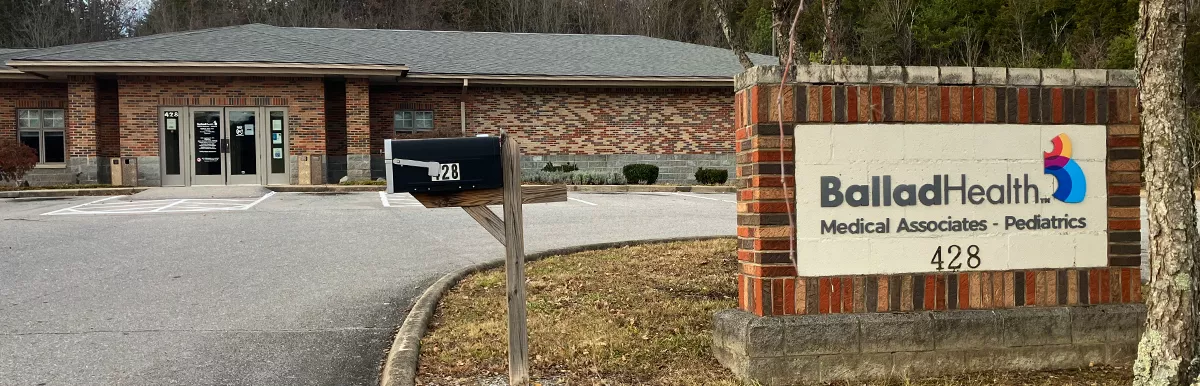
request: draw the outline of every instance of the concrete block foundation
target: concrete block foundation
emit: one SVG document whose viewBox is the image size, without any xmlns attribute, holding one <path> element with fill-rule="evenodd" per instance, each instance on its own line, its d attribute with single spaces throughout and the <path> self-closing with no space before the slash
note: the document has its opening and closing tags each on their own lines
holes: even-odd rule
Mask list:
<svg viewBox="0 0 1200 386">
<path fill-rule="evenodd" d="M 1146 310 L 1142 304 L 1047 307 L 988 310 L 962 310 L 895 313 L 829 314 L 760 317 L 740 310 L 724 310 L 714 316 L 713 351 L 718 361 L 744 380 L 774 385 L 939 375 L 977 371 L 1034 370 L 1083 367 L 1093 364 L 1129 365 L 1134 357 Z"/>
</svg>

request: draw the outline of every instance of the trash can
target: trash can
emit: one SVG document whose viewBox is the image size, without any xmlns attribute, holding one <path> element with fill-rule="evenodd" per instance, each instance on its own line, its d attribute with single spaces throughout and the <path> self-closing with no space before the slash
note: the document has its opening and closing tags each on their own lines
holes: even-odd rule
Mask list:
<svg viewBox="0 0 1200 386">
<path fill-rule="evenodd" d="M 112 158 L 110 161 L 110 167 L 109 171 L 110 175 L 110 183 L 113 185 L 119 186 L 123 185 L 122 167 L 122 163 L 120 158 Z"/>
<path fill-rule="evenodd" d="M 120 185 L 127 186 L 138 186 L 138 161 L 137 157 L 120 157 Z M 118 184 L 116 182 L 114 176 L 114 184 Z"/>
</svg>

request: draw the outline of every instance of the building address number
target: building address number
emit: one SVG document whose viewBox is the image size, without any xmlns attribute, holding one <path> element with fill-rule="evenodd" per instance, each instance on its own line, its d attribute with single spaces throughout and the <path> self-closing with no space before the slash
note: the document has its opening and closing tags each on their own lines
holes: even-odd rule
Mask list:
<svg viewBox="0 0 1200 386">
<path fill-rule="evenodd" d="M 965 248 L 958 245 L 950 245 L 945 248 L 945 254 L 942 246 L 938 246 L 929 264 L 936 265 L 936 270 L 940 271 L 947 269 L 956 271 L 961 269 L 964 263 L 962 257 L 964 250 L 967 255 L 965 259 L 965 263 L 967 267 L 972 269 L 980 267 L 981 259 L 979 255 L 979 247 L 976 245 L 970 245 Z"/>
</svg>

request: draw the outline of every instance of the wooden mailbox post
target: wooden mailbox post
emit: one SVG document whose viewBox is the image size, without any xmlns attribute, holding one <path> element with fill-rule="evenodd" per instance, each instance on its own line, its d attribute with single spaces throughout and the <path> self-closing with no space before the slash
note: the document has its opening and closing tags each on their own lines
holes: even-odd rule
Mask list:
<svg viewBox="0 0 1200 386">
<path fill-rule="evenodd" d="M 542 203 L 567 201 L 566 186 L 521 186 L 520 147 L 511 136 L 503 135 L 498 140 L 499 154 L 493 154 L 495 137 L 389 141 L 384 145 L 389 194 L 401 191 L 409 192 L 427 208 L 461 207 L 499 242 L 505 246 L 506 293 L 508 301 L 509 385 L 529 385 L 528 344 L 526 306 L 522 205 L 526 203 Z M 503 204 L 503 218 L 498 217 L 487 205 Z"/>
</svg>

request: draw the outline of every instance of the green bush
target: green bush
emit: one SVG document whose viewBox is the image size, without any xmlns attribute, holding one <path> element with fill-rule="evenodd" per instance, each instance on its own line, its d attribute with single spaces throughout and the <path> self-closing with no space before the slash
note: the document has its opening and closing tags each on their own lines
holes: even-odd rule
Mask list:
<svg viewBox="0 0 1200 386">
<path fill-rule="evenodd" d="M 578 171 L 579 169 L 576 164 L 570 163 L 565 163 L 561 165 L 555 166 L 552 162 L 548 162 L 542 169 L 542 171 L 549 172 L 569 172 Z"/>
<path fill-rule="evenodd" d="M 653 184 L 656 182 L 659 175 L 659 169 L 656 165 L 642 164 L 631 164 L 623 167 L 622 172 L 627 182 L 631 184 L 636 184 L 644 182 L 646 184 Z"/>
<path fill-rule="evenodd" d="M 622 185 L 626 183 L 624 179 L 621 175 L 614 173 L 572 172 L 558 172 L 537 171 L 523 173 L 523 182 L 533 184 L 556 185 L 556 184 L 577 185 Z"/>
<path fill-rule="evenodd" d="M 695 172 L 695 178 L 698 183 L 708 185 L 716 185 L 725 184 L 728 179 L 728 171 L 723 169 L 705 169 L 702 167 Z"/>
</svg>

